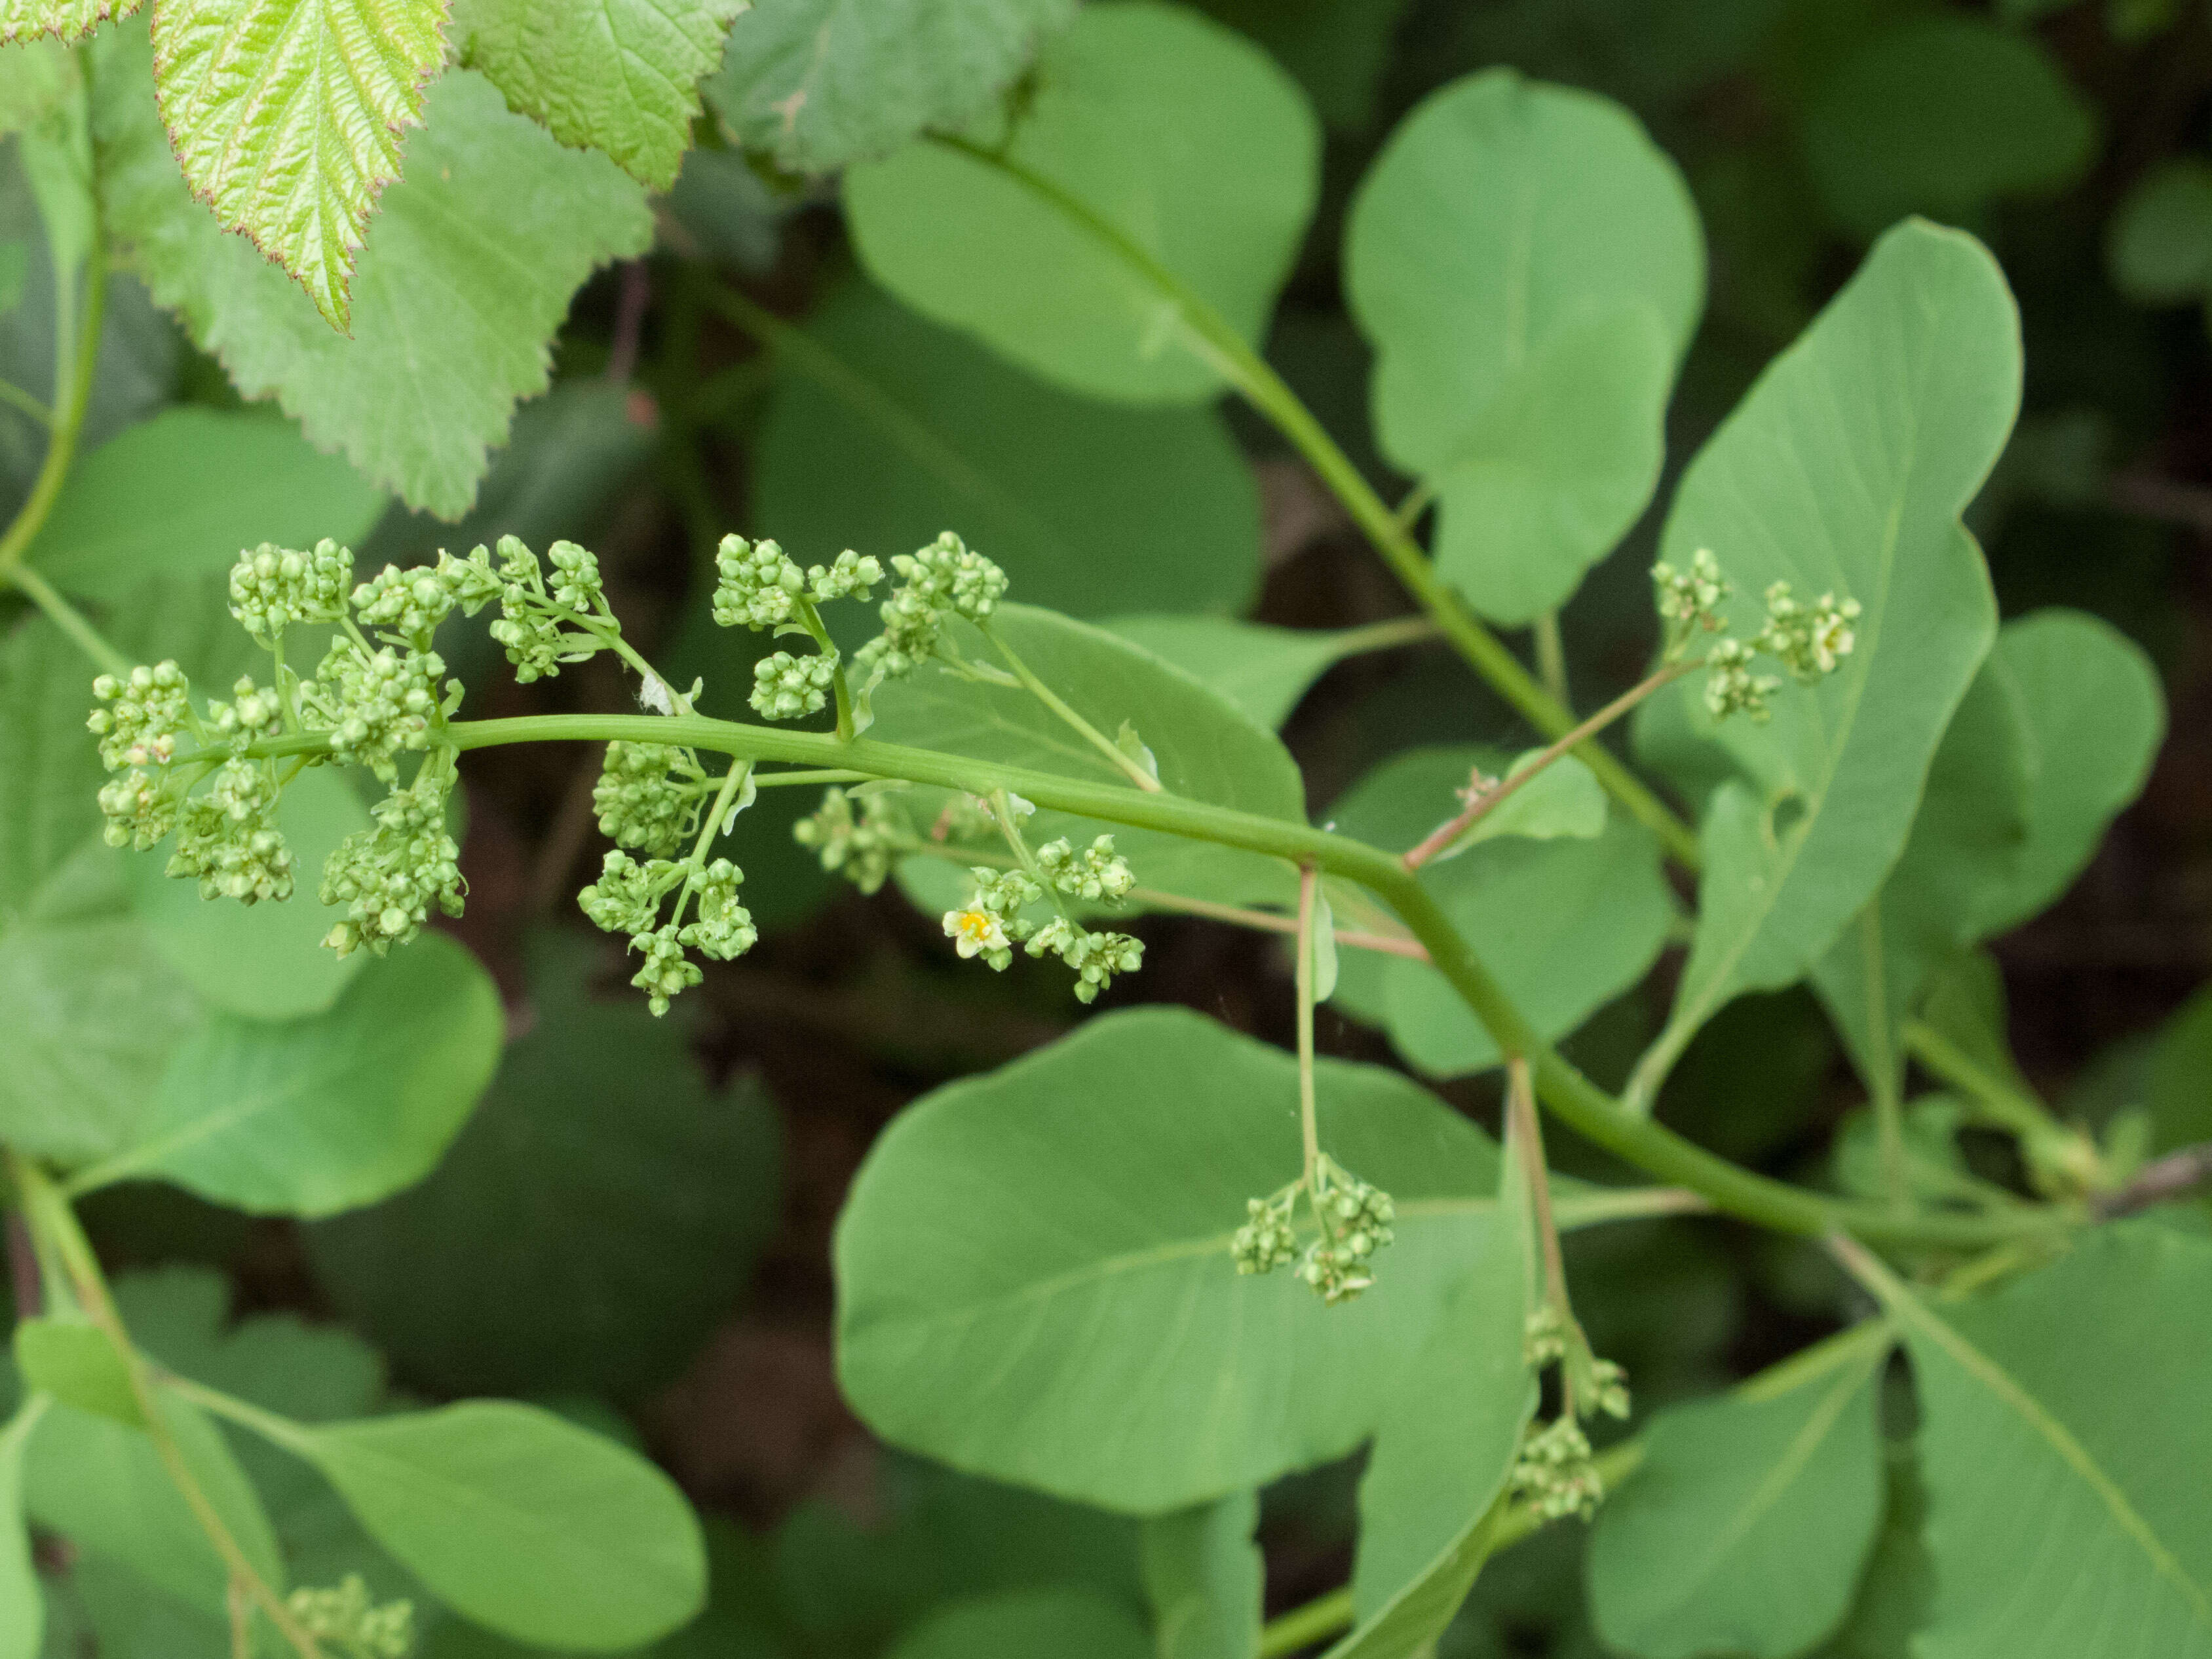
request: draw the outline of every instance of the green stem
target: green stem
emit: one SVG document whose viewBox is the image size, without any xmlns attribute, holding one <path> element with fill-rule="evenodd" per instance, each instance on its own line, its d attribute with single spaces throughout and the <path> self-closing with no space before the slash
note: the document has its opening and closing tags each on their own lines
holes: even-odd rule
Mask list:
<svg viewBox="0 0 2212 1659">
<path fill-rule="evenodd" d="M 1554 609 L 1540 611 L 1532 623 L 1532 637 L 1539 678 L 1549 695 L 1563 708 L 1572 709 L 1563 639 L 1558 611 Z"/>
<path fill-rule="evenodd" d="M 1393 617 L 1347 629 L 1339 636 L 1339 659 L 1418 642 L 1444 638 L 1443 630 L 1432 617 L 1424 615 Z"/>
<path fill-rule="evenodd" d="M 1920 1019 L 1906 1022 L 1902 1033 L 1907 1054 L 1938 1079 L 1965 1094 L 1989 1121 L 2024 1138 L 2073 1139 L 2078 1138 L 2040 1102 L 2008 1085 L 1939 1030 Z"/>
<path fill-rule="evenodd" d="M 1086 229 L 1160 292 L 1185 330 L 1186 343 L 1280 430 L 1335 495 L 1413 596 L 1477 672 L 1545 737 L 1558 738 L 1574 727 L 1573 714 L 1549 695 L 1506 647 L 1468 611 L 1401 522 L 1304 404 L 1249 343 L 1204 300 L 1149 252 L 1054 182 L 1017 161 L 959 137 L 940 136 L 933 141 L 998 168 Z M 1699 855 L 1695 834 L 1609 751 L 1589 743 L 1578 752 L 1611 794 L 1658 836 L 1671 855 L 1690 870 L 1698 868 Z"/>
<path fill-rule="evenodd" d="M 754 779 L 756 787 L 839 785 L 867 781 L 874 775 L 841 769 L 813 769 L 757 774 Z"/>
<path fill-rule="evenodd" d="M 685 715 L 577 714 L 454 722 L 447 736 L 460 750 L 531 741 L 625 741 L 682 744 L 760 762 L 847 769 L 987 797 L 1003 787 L 1049 809 L 1304 862 L 1363 885 L 1393 908 L 1504 1052 L 1529 1059 L 1539 1099 L 1580 1133 L 1662 1182 L 1702 1193 L 1717 1209 L 1777 1231 L 1814 1237 L 1841 1227 L 1867 1239 L 1898 1246 L 1976 1246 L 2080 1224 L 2086 1218 L 2077 1206 L 2028 1206 L 2014 1214 L 1910 1213 L 1811 1192 L 1740 1168 L 1648 1118 L 1632 1115 L 1546 1043 L 1474 954 L 1434 899 L 1395 855 L 1358 842 L 1298 823 L 1161 794 L 863 738 L 844 744 L 831 735 Z M 249 746 L 249 755 L 326 751 L 327 735 L 277 738 Z"/>
<path fill-rule="evenodd" d="M 31 567 L 18 565 L 6 574 L 6 579 L 27 597 L 76 643 L 104 672 L 121 677 L 129 675 L 133 666 L 129 658 L 106 639 L 65 598 Z"/>
<path fill-rule="evenodd" d="M 800 620 L 821 654 L 831 659 L 836 734 L 841 740 L 850 742 L 856 734 L 854 711 L 842 657 L 832 640 L 812 599 L 803 593 L 796 600 Z"/>
<path fill-rule="evenodd" d="M 1352 1591 L 1348 1584 L 1289 1611 L 1266 1623 L 1256 1650 L 1257 1659 L 1280 1659 L 1328 1639 L 1353 1626 L 1355 1617 Z"/>
<path fill-rule="evenodd" d="M 50 430 L 53 424 L 52 412 L 46 404 L 13 382 L 0 379 L 0 402 L 10 405 Z"/>
<path fill-rule="evenodd" d="M 1319 1160 L 1315 1060 L 1316 908 L 1319 879 L 1317 869 L 1310 863 L 1301 867 L 1295 969 L 1296 1018 L 1304 1176 L 1310 1199 L 1325 1230 L 1328 1224 L 1320 1207 L 1316 1184 Z"/>
<path fill-rule="evenodd" d="M 85 268 L 86 300 L 73 343 L 57 364 L 56 405 L 51 435 L 40 468 L 25 502 L 0 538 L 0 580 L 17 580 L 22 557 L 49 516 L 73 462 L 90 397 L 103 324 L 106 300 L 107 256 L 103 216 L 95 193 L 93 238 Z M 65 277 L 57 289 L 66 289 Z"/>
<path fill-rule="evenodd" d="M 988 621 L 980 625 L 981 632 L 1003 659 L 1022 685 L 1043 702 L 1048 708 L 1123 772 L 1142 790 L 1157 793 L 1163 788 L 1158 779 L 1087 720 L 1035 675 L 996 629 Z"/>
</svg>

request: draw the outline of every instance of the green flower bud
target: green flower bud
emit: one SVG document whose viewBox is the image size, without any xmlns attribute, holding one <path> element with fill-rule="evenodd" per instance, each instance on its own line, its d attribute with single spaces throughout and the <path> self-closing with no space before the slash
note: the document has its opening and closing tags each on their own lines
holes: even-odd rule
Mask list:
<svg viewBox="0 0 2212 1659">
<path fill-rule="evenodd" d="M 686 875 L 686 865 L 664 859 L 651 859 L 641 864 L 617 849 L 605 854 L 599 879 L 579 893 L 580 906 L 594 925 L 607 932 L 641 935 L 654 929 L 660 900 Z"/>
<path fill-rule="evenodd" d="M 366 1583 L 358 1574 L 348 1574 L 335 1589 L 297 1589 L 288 1597 L 287 1610 L 311 1638 L 336 1645 L 352 1659 L 406 1659 L 414 1642 L 412 1603 L 402 1599 L 380 1607 L 373 1604 Z"/>
<path fill-rule="evenodd" d="M 1510 1491 L 1528 1499 L 1547 1520 L 1591 1516 L 1604 1496 L 1603 1482 L 1594 1464 L 1589 1442 L 1573 1417 L 1565 1414 L 1550 1424 L 1527 1435 L 1508 1481 Z"/>
<path fill-rule="evenodd" d="M 410 942 L 426 923 L 433 903 L 450 917 L 462 914 L 463 882 L 458 863 L 459 848 L 447 829 L 447 807 L 453 780 L 449 768 L 438 766 L 434 757 L 409 789 L 393 792 L 372 809 L 373 827 L 348 836 L 326 862 L 318 894 L 321 903 L 346 906 L 346 914 L 323 941 L 342 957 L 364 947 L 380 957 L 393 945 Z"/>
<path fill-rule="evenodd" d="M 1790 583 L 1779 580 L 1766 590 L 1768 620 L 1753 645 L 1778 659 L 1799 684 L 1815 684 L 1836 669 L 1855 647 L 1856 635 L 1852 624 L 1861 616 L 1861 605 L 1853 599 L 1838 602 L 1832 593 L 1824 593 L 1814 605 L 1808 607 L 1793 598 Z"/>
<path fill-rule="evenodd" d="M 827 789 L 816 813 L 793 825 L 793 840 L 816 851 L 825 871 L 845 875 L 862 893 L 872 894 L 881 889 L 896 859 L 915 839 L 889 795 L 876 791 L 855 797 L 838 787 Z M 855 799 L 860 805 L 857 817 L 853 808 Z"/>
<path fill-rule="evenodd" d="M 1093 933 L 1062 917 L 1055 917 L 1032 933 L 1024 947 L 1033 958 L 1053 953 L 1076 972 L 1075 995 L 1085 1005 L 1093 1002 L 1118 974 L 1138 971 L 1141 965 L 1144 944 L 1130 936 L 1116 933 Z"/>
<path fill-rule="evenodd" d="M 1117 903 L 1125 899 L 1135 885 L 1135 878 L 1126 860 L 1115 854 L 1114 837 L 1109 834 L 1097 836 L 1091 847 L 1078 854 L 1064 836 L 1042 845 L 1036 851 L 1037 863 L 1059 891 L 1094 902 Z"/>
<path fill-rule="evenodd" d="M 1299 1183 L 1294 1183 L 1269 1200 L 1249 1199 L 1246 1222 L 1232 1236 L 1231 1252 L 1237 1272 L 1242 1275 L 1264 1274 L 1297 1259 L 1297 1235 L 1291 1220 Z"/>
<path fill-rule="evenodd" d="M 92 685 L 95 697 L 110 707 L 95 708 L 88 719 L 87 727 L 100 738 L 100 751 L 102 762 L 111 772 L 130 767 L 165 766 L 174 756 L 178 740 L 193 723 L 188 679 L 175 662 L 167 660 L 155 665 L 135 667 L 127 676 L 100 675 Z"/>
<path fill-rule="evenodd" d="M 665 1016 L 674 996 L 702 981 L 702 970 L 685 957 L 678 930 L 673 925 L 633 935 L 629 948 L 644 952 L 645 962 L 629 982 L 647 993 L 650 1010 L 655 1017 Z"/>
<path fill-rule="evenodd" d="M 368 653 L 351 639 L 335 639 L 313 681 L 300 689 L 302 715 L 330 733 L 333 758 L 341 764 L 362 763 L 388 784 L 397 778 L 396 757 L 400 752 L 428 748 L 433 720 L 442 709 L 439 683 L 446 665 L 435 653 L 410 649 L 404 656 L 390 647 Z M 447 689 L 457 696 L 457 681 Z"/>
<path fill-rule="evenodd" d="M 839 554 L 831 566 L 813 565 L 806 574 L 811 597 L 819 603 L 848 597 L 865 600 L 872 597 L 872 587 L 885 580 L 880 562 L 848 550 Z"/>
<path fill-rule="evenodd" d="M 1662 618 L 1669 624 L 1670 654 L 1697 631 L 1720 632 L 1726 625 L 1720 610 L 1733 591 L 1709 549 L 1699 548 L 1693 554 L 1688 573 L 1681 572 L 1663 560 L 1651 567 L 1656 607 Z"/>
<path fill-rule="evenodd" d="M 696 920 L 682 928 L 679 937 L 684 945 L 716 960 L 732 960 L 751 948 L 758 938 L 748 910 L 738 901 L 738 889 L 743 879 L 743 871 L 727 859 L 719 859 L 702 868 L 694 868 L 688 879 Z"/>
<path fill-rule="evenodd" d="M 890 563 L 903 580 L 879 610 L 884 632 L 856 652 L 854 659 L 874 674 L 892 678 L 909 672 L 934 653 L 945 627 L 955 617 L 979 623 L 992 614 L 1008 586 L 1005 573 L 991 561 L 967 549 L 957 536 L 949 531 L 912 556 L 895 556 Z"/>
<path fill-rule="evenodd" d="M 755 664 L 755 685 L 749 702 L 763 719 L 776 720 L 792 720 L 821 711 L 828 699 L 838 659 L 835 653 L 799 658 L 781 650 Z"/>
<path fill-rule="evenodd" d="M 720 542 L 717 560 L 718 580 L 713 603 L 713 619 L 722 626 L 743 625 L 757 630 L 775 627 L 790 620 L 795 612 L 797 598 L 806 590 L 806 577 L 775 541 L 764 539 L 756 544 L 731 534 Z M 830 573 L 817 566 L 817 572 L 826 577 Z M 876 580 L 881 580 L 880 567 L 876 568 Z"/>
<path fill-rule="evenodd" d="M 264 899 L 284 900 L 294 890 L 294 859 L 275 820 L 278 791 L 262 764 L 231 759 L 218 770 L 208 791 L 182 801 L 176 826 L 177 848 L 166 870 L 171 877 L 197 877 L 203 898 L 230 897 L 249 905 Z"/>
<path fill-rule="evenodd" d="M 617 741 L 608 744 L 602 774 L 594 787 L 593 799 L 599 830 L 621 847 L 639 848 L 659 859 L 672 856 L 696 832 L 701 804 L 709 783 L 698 763 L 684 750 L 677 746 Z"/>
<path fill-rule="evenodd" d="M 308 552 L 280 549 L 267 542 L 240 554 L 230 574 L 231 612 L 256 639 L 267 641 L 294 623 L 337 623 L 344 614 L 353 565 L 351 552 L 326 538 Z"/>
<path fill-rule="evenodd" d="M 1778 678 L 1752 672 L 1753 650 L 1735 639 L 1723 639 L 1715 645 L 1706 659 L 1708 672 L 1705 692 L 1705 706 L 1717 720 L 1739 713 L 1746 714 L 1754 723 L 1764 724 L 1771 718 L 1768 696 L 1782 684 Z"/>
</svg>

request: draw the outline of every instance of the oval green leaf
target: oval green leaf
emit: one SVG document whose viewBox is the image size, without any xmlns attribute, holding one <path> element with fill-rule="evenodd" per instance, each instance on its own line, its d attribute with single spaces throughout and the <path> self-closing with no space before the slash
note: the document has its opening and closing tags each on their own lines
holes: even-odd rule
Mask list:
<svg viewBox="0 0 2212 1659">
<path fill-rule="evenodd" d="M 1190 307 L 1195 299 L 1245 343 L 1257 345 L 1315 205 L 1320 131 L 1297 85 L 1256 46 L 1205 17 L 1161 4 L 1108 3 L 1085 6 L 1073 27 L 1040 53 L 1029 91 L 1002 142 L 923 141 L 845 175 L 847 219 L 863 262 L 874 278 L 928 318 L 974 333 L 1013 361 L 1074 391 L 1139 404 L 1204 402 L 1224 385 Z"/>
</svg>

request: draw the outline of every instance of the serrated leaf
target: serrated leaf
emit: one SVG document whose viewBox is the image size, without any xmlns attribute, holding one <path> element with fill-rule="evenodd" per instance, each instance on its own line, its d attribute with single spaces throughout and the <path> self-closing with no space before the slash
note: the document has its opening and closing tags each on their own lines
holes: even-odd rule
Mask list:
<svg viewBox="0 0 2212 1659">
<path fill-rule="evenodd" d="M 343 450 L 362 472 L 416 506 L 452 519 L 467 511 L 494 446 L 507 439 L 516 399 L 545 389 L 551 339 L 577 287 L 599 264 L 641 252 L 652 226 L 641 189 L 603 155 L 567 150 L 536 124 L 507 111 L 494 87 L 472 71 L 447 71 L 428 91 L 422 125 L 408 140 L 404 177 L 386 191 L 356 264 L 354 336 L 337 336 L 287 280 L 241 240 L 226 236 L 184 185 L 146 86 L 150 47 L 136 26 L 99 37 L 95 123 L 112 228 L 158 301 L 180 313 L 197 342 L 218 358 L 246 398 L 275 397 L 315 445 Z"/>
<path fill-rule="evenodd" d="M 289 424 L 252 411 L 228 412 L 189 406 L 172 408 L 119 434 L 78 461 L 27 557 L 29 563 L 69 592 L 118 602 L 144 577 L 227 572 L 242 550 L 265 542 L 308 548 L 324 536 L 352 545 L 375 524 L 384 496 L 340 459 L 319 453 Z"/>
<path fill-rule="evenodd" d="M 0 0 L 0 43 L 14 43 L 44 34 L 64 40 L 78 40 L 110 18 L 127 18 L 138 10 L 145 0 Z"/>
<path fill-rule="evenodd" d="M 447 1392 L 633 1394 L 671 1382 L 742 1294 L 754 1249 L 774 1224 L 778 1157 L 773 1102 L 745 1079 L 712 1091 L 684 1034 L 633 995 L 594 996 L 591 981 L 605 959 L 574 933 L 538 939 L 528 957 L 533 1023 L 508 1048 L 481 1105 L 428 1178 L 386 1202 L 309 1229 L 307 1242 L 319 1278 L 340 1310 L 410 1375 Z M 443 1271 L 463 1257 L 477 1264 L 468 1274 Z"/>
<path fill-rule="evenodd" d="M 884 1437 L 963 1468 L 1115 1509 L 1147 1514 L 1206 1500 L 1348 1452 L 1373 1426 L 1452 1288 L 1492 1250 L 1498 1152 L 1468 1121 L 1402 1076 L 1324 1059 L 1318 1077 L 1322 1142 L 1334 1158 L 1396 1199 L 1397 1240 L 1376 1259 L 1376 1287 L 1334 1309 L 1288 1274 L 1238 1276 L 1228 1245 L 1249 1198 L 1273 1192 L 1297 1172 L 1296 1060 L 1182 1009 L 1151 1008 L 1102 1016 L 1039 1054 L 939 1090 L 901 1116 L 876 1144 L 854 1184 L 837 1233 L 840 1378 L 854 1408 Z"/>
<path fill-rule="evenodd" d="M 1936 1582 L 1929 1621 L 1913 1644 L 1920 1659 L 1990 1659 L 1996 1655 L 2063 1654 L 2069 1659 L 2188 1659 L 2212 1652 L 2212 1502 L 2200 1474 L 2212 1458 L 2212 1327 L 2197 1315 L 2212 1297 L 2212 1247 L 2142 1222 L 2087 1233 L 2066 1258 L 1983 1299 L 1956 1304 L 1893 1304 L 1911 1356 L 1922 1413 L 1918 1442 L 1929 1508 L 1926 1537 Z"/>
<path fill-rule="evenodd" d="M 1255 1659 L 1261 1638 L 1265 1563 L 1253 1536 L 1260 1517 L 1257 1493 L 1246 1492 L 1145 1521 L 1141 1534 L 1141 1560 L 1147 1601 L 1153 1613 L 1155 1659 Z"/>
<path fill-rule="evenodd" d="M 1698 548 L 1711 548 L 1735 586 L 1729 617 L 1739 638 L 1759 632 L 1768 584 L 1786 580 L 1807 602 L 1827 592 L 1861 602 L 1855 651 L 1817 687 L 1781 686 L 1765 726 L 1738 717 L 1715 729 L 1693 684 L 1659 694 L 1688 708 L 1692 728 L 1719 741 L 1742 775 L 1715 790 L 1700 832 L 1705 857 L 1698 921 L 1669 1022 L 1634 1085 L 1647 1097 L 1692 1032 L 1736 994 L 1790 984 L 1824 954 L 1882 881 L 1902 849 L 1940 737 L 1996 635 L 1995 604 L 1978 549 L 1958 518 L 2002 448 L 2018 403 L 2021 365 L 2017 315 L 1998 265 L 1972 238 L 1913 221 L 1890 231 L 1809 330 L 1773 362 L 1688 468 L 1662 539 L 1662 556 L 1681 568 Z"/>
<path fill-rule="evenodd" d="M 452 32 L 460 64 L 483 72 L 503 93 L 510 108 L 544 125 L 563 144 L 603 150 L 630 173 L 654 190 L 666 190 L 677 176 L 700 105 L 696 84 L 722 60 L 724 33 L 750 0 L 599 0 L 599 3 L 543 4 L 542 0 L 454 0 Z"/>
<path fill-rule="evenodd" d="M 923 131 L 957 130 L 988 108 L 1019 74 L 1041 37 L 1065 26 L 1075 13 L 1074 0 L 761 0 L 731 28 L 721 70 L 704 88 L 708 100 L 748 149 L 769 151 L 789 172 L 821 173 L 883 155 Z"/>
<path fill-rule="evenodd" d="M 1845 1618 L 1883 1511 L 1883 1488 L 1878 1383 L 1892 1337 L 1882 1326 L 1841 1340 L 1732 1393 L 1662 1411 L 1646 1429 L 1645 1452 L 1632 1479 L 1600 1509 L 1589 1555 L 1590 1595 L 1596 1626 L 1608 1649 L 1650 1659 L 1689 1659 L 1721 1651 L 1755 1659 L 1792 1659 L 1829 1635 Z"/>
<path fill-rule="evenodd" d="M 471 1401 L 432 1411 L 319 1425 L 256 1420 L 255 1428 L 320 1470 L 372 1535 L 458 1612 L 517 1640 L 566 1650 L 621 1651 L 663 1636 L 695 1616 L 704 1601 L 706 1566 L 699 1525 L 687 1501 L 666 1477 L 636 1454 L 538 1408 L 505 1401 Z"/>
<path fill-rule="evenodd" d="M 278 1024 L 222 1014 L 177 1052 L 128 1145 L 80 1177 L 87 1188 L 133 1177 L 161 1177 L 213 1200 L 253 1213 L 321 1216 L 377 1200 L 427 1175 L 473 1108 L 498 1064 L 503 1025 L 496 988 L 467 949 L 434 932 L 370 966 L 326 1013 Z"/>
<path fill-rule="evenodd" d="M 422 120 L 424 86 L 442 63 L 446 0 L 161 0 L 154 11 L 155 88 L 161 114 L 185 179 L 227 229 L 240 231 L 292 275 L 333 328 L 344 331 L 350 319 L 353 258 L 380 191 L 401 171 L 401 133 Z"/>
<path fill-rule="evenodd" d="M 1346 279 L 1351 309 L 1379 349 L 1372 393 L 1378 439 L 1391 461 L 1430 483 L 1438 496 L 1437 567 L 1487 615 L 1516 624 L 1561 604 L 1640 514 L 1659 478 L 1667 396 L 1703 303 L 1704 253 L 1696 210 L 1680 173 L 1628 112 L 1600 97 L 1495 70 L 1460 80 L 1427 98 L 1395 132 L 1358 190 L 1346 240 Z"/>
<path fill-rule="evenodd" d="M 1024 601 L 1087 617 L 1116 609 L 1240 611 L 1255 597 L 1261 568 L 1260 495 L 1246 461 L 1217 410 L 1118 408 L 1071 396 L 1024 374 L 967 337 L 934 326 L 858 278 L 833 292 L 798 339 L 776 350 L 778 379 L 755 449 L 754 518 L 805 563 L 828 560 L 847 546 L 885 556 L 921 544 L 950 525 L 1001 564 Z"/>
<path fill-rule="evenodd" d="M 848 226 L 869 274 L 926 317 L 972 332 L 1022 366 L 1080 393 L 1122 402 L 1186 404 L 1209 401 L 1224 384 L 1179 290 L 1191 291 L 1246 342 L 1259 342 L 1314 206 L 1319 131 L 1297 87 L 1252 44 L 1196 15 L 1149 3 L 1086 5 L 1073 27 L 1046 48 L 1004 143 L 972 149 L 927 141 L 848 172 L 843 185 Z"/>
</svg>

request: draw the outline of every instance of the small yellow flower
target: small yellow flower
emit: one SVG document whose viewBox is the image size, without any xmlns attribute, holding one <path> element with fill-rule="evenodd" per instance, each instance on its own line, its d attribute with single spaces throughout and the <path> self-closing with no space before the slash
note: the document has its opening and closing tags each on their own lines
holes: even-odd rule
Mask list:
<svg viewBox="0 0 2212 1659">
<path fill-rule="evenodd" d="M 957 954 L 964 960 L 986 952 L 1009 949 L 1009 940 L 1000 919 L 987 910 L 969 909 L 947 911 L 942 919 L 945 934 L 955 940 Z"/>
</svg>

